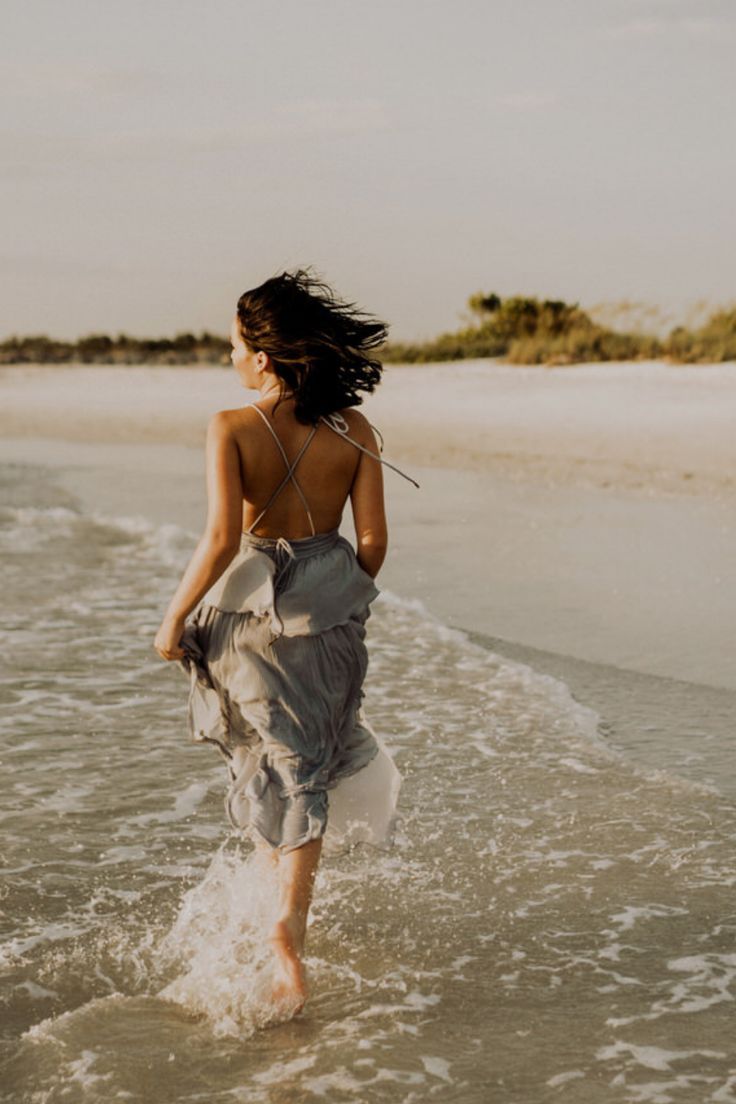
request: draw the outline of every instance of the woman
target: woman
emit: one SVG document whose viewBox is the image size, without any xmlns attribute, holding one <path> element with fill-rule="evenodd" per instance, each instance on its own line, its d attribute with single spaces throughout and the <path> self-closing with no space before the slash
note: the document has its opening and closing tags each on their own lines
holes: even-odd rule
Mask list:
<svg viewBox="0 0 736 1104">
<path fill-rule="evenodd" d="M 180 660 L 191 675 L 190 722 L 194 739 L 215 743 L 228 761 L 230 782 L 225 805 L 232 825 L 247 830 L 278 867 L 280 910 L 269 936 L 278 968 L 274 997 L 300 1010 L 307 996 L 302 956 L 313 882 L 328 821 L 349 790 L 353 819 L 374 818 L 375 836 L 385 835 L 395 809 L 400 775 L 361 713 L 362 684 L 366 671 L 365 624 L 387 546 L 381 463 L 376 438 L 366 418 L 353 409 L 380 381 L 382 366 L 368 354 L 385 340 L 387 326 L 337 299 L 326 285 L 301 270 L 277 276 L 240 296 L 231 329 L 232 362 L 244 387 L 261 392 L 256 403 L 216 414 L 208 426 L 206 460 L 209 509 L 205 531 L 168 608 L 153 645 L 164 660 Z M 348 497 L 354 514 L 357 551 L 339 534 L 338 529 Z"/>
</svg>

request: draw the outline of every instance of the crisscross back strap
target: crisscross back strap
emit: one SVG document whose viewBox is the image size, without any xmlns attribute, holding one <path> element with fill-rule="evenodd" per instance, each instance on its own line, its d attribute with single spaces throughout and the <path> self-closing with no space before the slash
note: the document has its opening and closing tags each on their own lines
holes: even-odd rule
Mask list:
<svg viewBox="0 0 736 1104">
<path fill-rule="evenodd" d="M 263 518 L 268 510 L 289 481 L 293 483 L 307 514 L 310 525 L 312 536 L 316 533 L 311 512 L 305 496 L 294 474 L 295 470 L 316 432 L 317 427 L 313 426 L 311 430 L 292 463 L 291 464 L 279 438 L 265 413 L 258 406 L 254 405 L 254 409 L 259 413 L 272 435 L 281 454 L 288 471 L 282 481 L 276 488 L 259 514 L 246 532 L 251 533 Z"/>
</svg>

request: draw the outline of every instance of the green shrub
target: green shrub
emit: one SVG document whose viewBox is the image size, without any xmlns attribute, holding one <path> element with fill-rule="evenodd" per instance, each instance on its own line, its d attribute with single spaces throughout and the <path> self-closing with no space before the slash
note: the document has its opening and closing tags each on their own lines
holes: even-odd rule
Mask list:
<svg viewBox="0 0 736 1104">
<path fill-rule="evenodd" d="M 389 344 L 380 352 L 385 361 L 413 363 L 469 358 L 502 357 L 512 364 L 570 364 L 579 362 L 650 358 L 661 355 L 661 345 L 657 338 L 647 335 L 618 333 L 595 324 L 577 304 L 568 304 L 560 300 L 545 300 L 516 296 L 502 300 L 497 294 L 477 292 L 468 299 L 468 308 L 479 320 L 477 324 L 422 344 Z"/>
<path fill-rule="evenodd" d="M 715 363 L 736 360 L 736 308 L 716 310 L 701 328 L 691 331 L 681 326 L 673 329 L 664 343 L 664 353 L 671 361 L 683 363 Z"/>
</svg>

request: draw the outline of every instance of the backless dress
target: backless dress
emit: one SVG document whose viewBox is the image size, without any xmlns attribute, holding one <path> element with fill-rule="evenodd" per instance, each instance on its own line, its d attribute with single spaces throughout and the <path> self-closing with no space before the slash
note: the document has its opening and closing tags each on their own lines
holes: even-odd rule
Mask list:
<svg viewBox="0 0 736 1104">
<path fill-rule="evenodd" d="M 226 762 L 229 779 L 224 804 L 229 823 L 243 834 L 286 853 L 322 836 L 326 854 L 360 842 L 389 848 L 395 831 L 401 776 L 383 741 L 367 722 L 362 705 L 368 661 L 365 624 L 379 591 L 372 577 L 360 567 L 352 545 L 337 530 L 315 533 L 309 506 L 294 472 L 318 428 L 314 426 L 291 465 L 279 438 L 264 411 L 254 406 L 271 432 L 288 470 L 243 538 L 237 554 L 186 622 L 181 644 L 184 654 L 181 664 L 190 677 L 188 720 L 193 740 L 216 745 Z M 313 535 L 301 539 L 263 538 L 252 533 L 289 480 L 293 484 L 307 512 Z M 382 463 L 389 463 L 348 436 L 345 419 L 337 413 L 319 419 L 335 432 Z"/>
</svg>

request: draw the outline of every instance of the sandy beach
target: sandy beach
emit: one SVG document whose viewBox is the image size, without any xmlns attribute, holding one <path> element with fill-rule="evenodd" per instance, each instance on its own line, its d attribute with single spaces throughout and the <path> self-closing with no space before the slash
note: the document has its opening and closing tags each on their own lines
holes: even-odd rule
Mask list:
<svg viewBox="0 0 736 1104">
<path fill-rule="evenodd" d="M 391 546 L 368 625 L 367 716 L 384 737 L 402 777 L 400 830 L 389 852 L 350 854 L 322 863 L 309 939 L 314 995 L 305 1018 L 263 1033 L 262 874 L 223 822 L 224 768 L 214 750 L 191 743 L 185 721 L 186 681 L 152 651 L 156 624 L 205 520 L 204 433 L 210 413 L 250 401 L 227 370 L 26 368 L 0 371 L 0 540 L 6 584 L 0 697 L 7 862 L 16 873 L 6 903 L 11 927 L 1 950 L 10 1005 L 7 1069 L 11 1090 L 68 1086 L 86 1069 L 137 1100 L 155 1070 L 164 1100 L 211 1096 L 211 1069 L 238 1099 L 270 1101 L 262 1085 L 321 1086 L 315 1100 L 342 1089 L 346 1061 L 358 1071 L 346 1099 L 365 1100 L 362 1059 L 377 1055 L 380 1099 L 405 1100 L 410 1077 L 420 1100 L 453 1080 L 454 1100 L 486 1102 L 492 1078 L 506 1100 L 546 1101 L 575 1081 L 578 1100 L 620 1100 L 622 1077 L 642 1101 L 659 1101 L 675 1058 L 687 1104 L 700 1100 L 703 1076 L 727 1083 L 733 1031 L 726 1007 L 736 976 L 727 917 L 732 905 L 735 673 L 733 669 L 736 387 L 730 366 L 681 369 L 635 364 L 548 370 L 475 363 L 387 370 L 385 383 L 364 409 L 386 438 L 384 455 L 419 480 L 420 489 L 385 470 Z"/>
<path fill-rule="evenodd" d="M 596 364 L 554 368 L 505 365 L 495 361 L 469 361 L 437 365 L 387 367 L 380 387 L 362 407 L 386 437 L 386 454 L 416 465 L 480 471 L 551 485 L 586 486 L 612 490 L 633 489 L 650 496 L 659 492 L 728 498 L 736 485 L 736 436 L 733 431 L 736 402 L 736 371 L 733 365 L 674 366 L 661 362 Z M 46 437 L 62 441 L 201 444 L 208 414 L 249 400 L 229 368 L 62 366 L 21 366 L 0 368 L 0 431 L 4 437 Z"/>
<path fill-rule="evenodd" d="M 4 24 L 5 79 L 13 98 L 5 134 L 4 332 L 0 338 L 0 817 L 2 821 L 0 1104 L 736 1104 L 736 754 L 736 267 L 732 123 L 736 4 L 630 0 L 552 4 L 373 4 L 365 11 L 333 3 L 159 5 L 72 4 L 11 7 Z M 186 596 L 208 514 L 205 444 L 212 415 L 253 404 L 287 362 L 340 404 L 340 384 L 356 388 L 383 449 L 389 552 L 373 582 L 355 565 L 350 501 L 338 522 L 324 496 L 335 438 L 323 424 L 295 476 L 307 510 L 291 522 L 288 496 L 266 542 L 238 534 L 239 509 L 215 510 L 239 549 L 191 610 Z M 270 496 L 291 468 L 252 411 L 259 436 L 242 477 Z M 371 356 L 391 358 L 373 395 L 361 394 Z M 181 601 L 183 654 L 160 645 Z"/>
<path fill-rule="evenodd" d="M 382 576 L 383 586 L 419 601 L 444 622 L 516 644 L 584 660 L 736 690 L 732 651 L 736 588 L 731 568 L 736 527 L 736 372 L 732 365 L 675 367 L 660 363 L 592 365 L 558 369 L 519 367 L 481 361 L 422 367 L 387 367 L 383 383 L 362 409 L 385 436 L 384 454 L 420 480 L 421 490 L 385 470 L 393 547 Z M 229 369 L 93 367 L 9 367 L 0 372 L 1 459 L 50 464 L 92 506 L 114 515 L 143 515 L 197 531 L 205 514 L 201 450 L 209 414 L 250 400 Z"/>
</svg>

